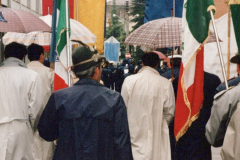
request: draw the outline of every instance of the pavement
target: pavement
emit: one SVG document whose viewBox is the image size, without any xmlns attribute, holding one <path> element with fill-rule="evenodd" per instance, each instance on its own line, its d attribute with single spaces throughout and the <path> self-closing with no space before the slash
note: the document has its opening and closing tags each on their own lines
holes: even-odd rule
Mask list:
<svg viewBox="0 0 240 160">
<path fill-rule="evenodd" d="M 217 147 L 219 148 L 212 147 L 212 160 L 222 160 L 222 159 L 220 155 L 221 147 Z"/>
</svg>

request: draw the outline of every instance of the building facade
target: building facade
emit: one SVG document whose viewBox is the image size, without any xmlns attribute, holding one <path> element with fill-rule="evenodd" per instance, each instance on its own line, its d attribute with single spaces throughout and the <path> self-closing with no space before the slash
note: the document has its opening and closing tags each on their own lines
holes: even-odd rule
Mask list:
<svg viewBox="0 0 240 160">
<path fill-rule="evenodd" d="M 116 0 L 116 9 L 117 15 L 120 19 L 118 20 L 123 23 L 125 27 L 125 31 L 130 32 L 132 30 L 132 26 L 136 25 L 135 24 L 135 23 L 130 21 L 130 19 L 134 18 L 130 15 L 129 14 L 130 10 L 131 12 L 131 7 L 132 0 Z M 109 27 L 109 25 L 111 22 L 111 18 L 113 2 L 112 0 L 111 1 L 107 1 L 107 5 L 106 18 L 106 27 Z"/>
<path fill-rule="evenodd" d="M 37 16 L 41 16 L 42 14 L 42 0 L 1 0 L 1 2 L 2 6 L 10 8 L 18 9 L 23 10 L 29 12 L 30 12 L 35 15 Z"/>
</svg>

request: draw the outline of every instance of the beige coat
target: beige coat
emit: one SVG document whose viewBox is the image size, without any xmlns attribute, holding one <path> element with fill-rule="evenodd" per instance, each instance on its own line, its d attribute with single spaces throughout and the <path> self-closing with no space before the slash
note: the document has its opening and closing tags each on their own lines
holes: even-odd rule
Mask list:
<svg viewBox="0 0 240 160">
<path fill-rule="evenodd" d="M 222 159 L 225 160 L 239 160 L 240 158 L 240 123 L 239 119 L 240 115 L 240 101 L 237 106 L 237 109 L 232 116 L 228 126 L 227 129 L 224 140 L 221 152 Z"/>
<path fill-rule="evenodd" d="M 0 160 L 33 160 L 33 152 L 32 148 L 33 140 L 33 129 L 36 129 L 38 123 L 36 119 L 39 119 L 40 115 L 42 102 L 40 98 L 42 94 L 41 85 L 41 81 L 39 75 L 35 72 L 31 70 L 26 68 L 25 64 L 21 61 L 15 58 L 9 58 L 4 61 L 4 65 L 0 69 L 0 121 Z M 32 121 L 30 125 L 29 119 Z"/>
<path fill-rule="evenodd" d="M 43 89 L 42 96 L 42 105 L 43 103 L 42 109 L 44 109 L 48 101 L 48 100 L 52 93 L 53 83 L 53 78 L 54 74 L 53 70 L 45 66 L 41 63 L 38 61 L 31 61 L 31 62 L 27 64 L 27 67 L 37 72 L 39 75 L 41 79 L 42 83 L 42 91 Z M 48 142 L 41 138 L 38 131 L 37 130 L 34 134 L 34 143 L 33 147 L 34 151 L 34 160 L 52 160 L 54 152 L 54 143 L 52 142 Z"/>
<path fill-rule="evenodd" d="M 171 82 L 165 78 L 159 75 L 158 71 L 150 67 L 145 66 L 136 74 L 126 78 L 123 84 L 121 93 L 127 107 L 128 120 L 129 124 L 130 134 L 133 154 L 134 160 L 170 160 L 171 156 L 168 124 L 172 119 L 174 114 L 175 108 L 175 100 L 173 88 Z"/>
</svg>

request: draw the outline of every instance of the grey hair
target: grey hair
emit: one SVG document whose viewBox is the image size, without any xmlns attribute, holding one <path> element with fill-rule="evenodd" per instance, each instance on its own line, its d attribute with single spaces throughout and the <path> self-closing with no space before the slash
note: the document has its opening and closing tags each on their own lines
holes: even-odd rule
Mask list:
<svg viewBox="0 0 240 160">
<path fill-rule="evenodd" d="M 92 66 L 92 67 L 86 70 L 78 72 L 80 71 L 78 71 L 74 74 L 80 79 L 86 78 L 91 79 L 93 77 L 95 69 L 97 66 Z"/>
</svg>

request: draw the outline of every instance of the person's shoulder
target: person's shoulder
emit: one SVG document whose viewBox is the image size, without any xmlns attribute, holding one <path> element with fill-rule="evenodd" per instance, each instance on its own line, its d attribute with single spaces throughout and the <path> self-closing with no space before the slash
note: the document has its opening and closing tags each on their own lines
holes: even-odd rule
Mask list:
<svg viewBox="0 0 240 160">
<path fill-rule="evenodd" d="M 135 81 L 141 78 L 142 74 L 140 73 L 136 73 L 138 74 L 132 74 L 125 77 L 124 81 L 130 81 L 128 82 L 132 81 Z"/>
<path fill-rule="evenodd" d="M 98 91 L 99 95 L 101 95 L 102 96 L 110 99 L 114 97 L 120 97 L 121 95 L 119 92 L 115 91 L 104 86 L 98 86 Z"/>
<path fill-rule="evenodd" d="M 53 92 L 52 95 L 58 97 L 67 97 L 67 95 L 73 91 L 73 87 L 68 87 L 66 88 L 60 89 L 56 91 Z"/>
<path fill-rule="evenodd" d="M 231 78 L 227 80 L 229 88 L 230 87 L 235 86 L 239 84 L 240 82 L 240 78 L 238 77 L 235 77 Z M 216 91 L 220 92 L 221 91 L 225 89 L 225 83 L 224 82 L 220 84 L 219 85 L 216 89 Z"/>
<path fill-rule="evenodd" d="M 41 65 L 41 68 L 47 72 L 53 72 L 55 71 L 51 68 L 44 65 Z"/>
<path fill-rule="evenodd" d="M 27 79 L 31 81 L 36 81 L 41 80 L 40 76 L 39 75 L 36 71 L 32 70 L 33 69 L 24 68 L 24 72 L 21 72 L 21 74 L 25 74 L 26 78 Z"/>
<path fill-rule="evenodd" d="M 214 99 L 218 99 L 222 97 L 234 96 L 232 95 L 236 96 L 240 96 L 240 84 L 236 85 L 238 86 L 232 86 L 227 89 L 229 90 L 223 90 L 218 93 L 214 96 Z"/>
<path fill-rule="evenodd" d="M 206 72 L 204 72 L 204 77 L 211 79 L 218 79 L 220 82 L 220 78 L 216 75 L 212 73 Z"/>
<path fill-rule="evenodd" d="M 238 77 L 234 77 L 228 80 L 228 84 L 232 86 L 232 85 L 236 85 L 240 82 L 240 78 L 237 76 Z"/>
<path fill-rule="evenodd" d="M 161 74 L 161 76 L 167 78 L 165 77 L 169 77 L 172 73 L 172 72 L 173 71 L 169 70 L 164 72 Z"/>
<path fill-rule="evenodd" d="M 39 74 L 35 71 L 29 68 L 24 68 L 25 72 L 29 74 L 36 75 L 37 75 Z"/>
<path fill-rule="evenodd" d="M 216 75 L 211 73 L 205 72 L 204 73 L 204 86 L 208 88 L 211 87 L 209 88 L 214 88 L 214 91 L 221 83 L 221 82 L 220 78 Z"/>
<path fill-rule="evenodd" d="M 171 81 L 171 76 L 169 80 L 167 77 L 166 77 L 162 75 L 160 75 L 160 81 L 162 81 L 164 83 L 171 83 L 170 79 Z"/>
</svg>

